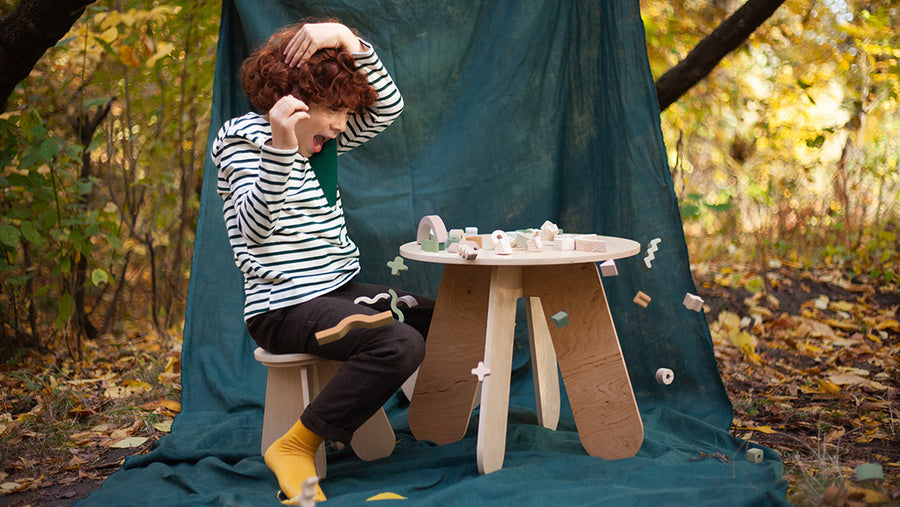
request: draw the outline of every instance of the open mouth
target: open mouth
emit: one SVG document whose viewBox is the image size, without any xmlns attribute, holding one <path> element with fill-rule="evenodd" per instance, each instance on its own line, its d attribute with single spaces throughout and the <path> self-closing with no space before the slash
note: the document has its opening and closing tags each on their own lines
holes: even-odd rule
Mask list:
<svg viewBox="0 0 900 507">
<path fill-rule="evenodd" d="M 321 135 L 316 135 L 313 139 L 313 149 L 314 153 L 320 152 L 323 146 L 323 145 L 330 139 L 326 137 Z"/>
</svg>

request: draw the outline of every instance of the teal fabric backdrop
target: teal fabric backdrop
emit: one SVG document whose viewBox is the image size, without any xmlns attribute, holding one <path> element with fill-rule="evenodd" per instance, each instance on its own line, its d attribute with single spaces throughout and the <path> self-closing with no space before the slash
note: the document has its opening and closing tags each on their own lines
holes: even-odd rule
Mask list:
<svg viewBox="0 0 900 507">
<path fill-rule="evenodd" d="M 640 255 L 618 262 L 619 276 L 603 279 L 645 426 L 645 442 L 636 457 L 611 462 L 588 456 L 581 446 L 566 403 L 558 432 L 537 427 L 526 340 L 517 337 L 506 460 L 501 471 L 480 477 L 475 464 L 475 410 L 466 439 L 444 446 L 414 440 L 408 429 L 405 400 L 397 395 L 387 405 L 399 441 L 392 457 L 363 463 L 346 450 L 330 453 L 325 489 L 329 505 L 355 505 L 375 494 L 391 490 L 416 505 L 516 504 L 521 505 L 753 505 L 786 504 L 780 457 L 767 448 L 763 464 L 748 463 L 744 451 L 754 444 L 730 437 L 731 407 L 719 376 L 704 316 L 681 306 L 685 292 L 696 293 L 662 137 L 637 0 L 561 0 L 361 1 L 224 0 L 217 61 L 210 140 L 224 121 L 250 110 L 237 78 L 242 58 L 278 27 L 311 16 L 334 16 L 356 29 L 374 46 L 405 96 L 406 108 L 400 119 L 375 140 L 339 158 L 338 178 L 351 235 L 362 250 L 362 281 L 389 283 L 433 296 L 440 280 L 441 266 L 407 262 L 411 269 L 396 279 L 385 264 L 397 254 L 398 245 L 414 239 L 420 217 L 438 213 L 449 227 L 478 226 L 482 231 L 539 227 L 547 218 L 568 231 L 623 236 L 647 245 L 652 238 L 662 239 L 651 272 L 641 270 Z M 253 358 L 254 345 L 241 321 L 242 284 L 226 239 L 214 166 L 207 165 L 196 238 L 183 352 L 183 411 L 151 454 L 133 457 L 81 505 L 275 505 L 277 482 L 258 455 L 266 372 Z M 660 366 L 675 370 L 675 382 L 664 387 L 653 376 Z M 653 298 L 646 310 L 630 302 L 639 289 Z M 702 456 L 718 452 L 730 462 Z"/>
</svg>

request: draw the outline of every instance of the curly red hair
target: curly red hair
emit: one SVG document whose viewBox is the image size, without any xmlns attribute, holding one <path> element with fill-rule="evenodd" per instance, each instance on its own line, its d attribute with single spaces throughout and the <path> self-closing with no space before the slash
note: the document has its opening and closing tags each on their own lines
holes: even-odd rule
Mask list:
<svg viewBox="0 0 900 507">
<path fill-rule="evenodd" d="M 320 49 L 301 65 L 292 68 L 285 64 L 284 49 L 304 23 L 300 23 L 279 29 L 265 44 L 255 49 L 241 66 L 241 86 L 258 112 L 267 113 L 280 98 L 290 94 L 307 103 L 317 103 L 341 108 L 346 107 L 358 113 L 374 104 L 377 94 L 362 73 L 357 70 L 353 57 L 346 51 L 333 48 Z"/>
</svg>

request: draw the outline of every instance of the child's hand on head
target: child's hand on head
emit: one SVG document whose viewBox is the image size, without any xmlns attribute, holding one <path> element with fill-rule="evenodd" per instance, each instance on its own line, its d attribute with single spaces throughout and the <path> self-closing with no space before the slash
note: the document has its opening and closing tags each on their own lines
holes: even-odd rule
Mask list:
<svg viewBox="0 0 900 507">
<path fill-rule="evenodd" d="M 296 132 L 296 126 L 299 121 L 310 118 L 308 106 L 302 101 L 291 95 L 286 95 L 277 101 L 273 107 L 268 111 L 268 118 L 271 125 L 272 135 L 272 147 L 279 149 L 298 149 L 298 142 Z"/>
<path fill-rule="evenodd" d="M 294 36 L 285 49 L 285 63 L 291 67 L 295 67 L 304 62 L 318 50 L 324 48 L 335 48 L 342 49 L 352 52 L 362 52 L 365 48 L 359 40 L 348 27 L 339 23 L 317 23 L 313 24 L 305 24 Z"/>
</svg>

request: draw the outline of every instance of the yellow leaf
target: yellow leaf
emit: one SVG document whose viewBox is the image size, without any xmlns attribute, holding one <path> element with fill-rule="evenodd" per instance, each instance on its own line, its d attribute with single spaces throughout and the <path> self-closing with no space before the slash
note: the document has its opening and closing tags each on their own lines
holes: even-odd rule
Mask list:
<svg viewBox="0 0 900 507">
<path fill-rule="evenodd" d="M 153 386 L 146 382 L 135 380 L 127 379 L 122 382 L 122 386 L 143 390 L 151 390 Z"/>
<path fill-rule="evenodd" d="M 728 311 L 721 311 L 718 316 L 718 322 L 725 327 L 731 330 L 736 330 L 740 328 L 740 316 L 735 313 Z"/>
<path fill-rule="evenodd" d="M 407 498 L 392 492 L 383 492 L 385 493 L 380 493 L 370 497 L 366 499 L 366 501 L 393 500 L 395 499 L 402 500 L 408 499 Z"/>
<path fill-rule="evenodd" d="M 113 26 L 107 29 L 102 33 L 99 36 L 100 39 L 107 43 L 111 43 L 118 38 L 118 32 L 117 28 Z"/>
<path fill-rule="evenodd" d="M 879 322 L 874 325 L 875 329 L 880 330 L 890 329 L 895 331 L 900 332 L 900 322 L 894 319 L 888 319 Z"/>
<path fill-rule="evenodd" d="M 821 391 L 821 392 L 831 394 L 838 393 L 841 391 L 841 387 L 827 379 L 818 379 L 817 383 Z"/>
<path fill-rule="evenodd" d="M 850 312 L 854 309 L 854 304 L 849 302 L 843 301 L 835 301 L 830 304 L 835 310 L 840 311 Z"/>
<path fill-rule="evenodd" d="M 138 447 L 145 443 L 148 439 L 148 437 L 129 437 L 124 439 L 110 445 L 111 448 L 133 448 Z"/>
<path fill-rule="evenodd" d="M 153 424 L 153 427 L 159 431 L 165 433 L 171 432 L 172 420 L 167 421 L 159 422 Z"/>
<path fill-rule="evenodd" d="M 137 67 L 140 63 L 138 58 L 134 49 L 129 46 L 122 45 L 117 46 L 118 56 L 119 61 L 123 64 L 129 67 Z"/>
<path fill-rule="evenodd" d="M 160 44 L 157 50 L 146 62 L 146 67 L 153 67 L 158 60 L 169 55 L 175 48 L 173 44 L 166 42 Z"/>
</svg>

